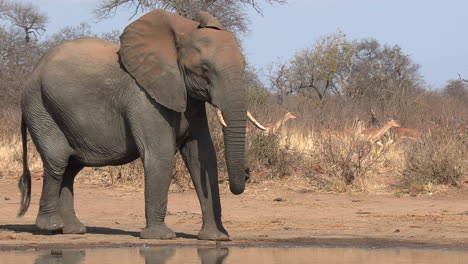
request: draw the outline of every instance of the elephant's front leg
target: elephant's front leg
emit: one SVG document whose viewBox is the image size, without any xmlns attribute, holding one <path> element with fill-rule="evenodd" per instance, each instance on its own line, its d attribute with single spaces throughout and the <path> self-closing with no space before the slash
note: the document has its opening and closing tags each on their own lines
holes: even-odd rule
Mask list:
<svg viewBox="0 0 468 264">
<path fill-rule="evenodd" d="M 127 113 L 127 122 L 130 126 L 132 135 L 144 166 L 145 182 L 144 194 L 145 198 L 145 208 L 146 226 L 141 232 L 140 237 L 146 239 L 170 239 L 175 237 L 175 233 L 165 225 L 165 220 L 167 208 L 169 186 L 171 181 L 174 161 L 175 145 L 175 138 L 174 131 L 170 124 L 166 120 L 174 119 L 174 115 L 168 110 L 158 110 L 151 106 L 143 105 L 141 107 Z M 167 114 L 166 118 L 162 118 L 162 114 Z"/>
<path fill-rule="evenodd" d="M 199 200 L 201 206 L 203 223 L 200 231 L 198 235 L 198 239 L 207 240 L 229 240 L 229 236 L 222 224 L 221 217 L 221 206 L 219 193 L 218 180 L 217 163 L 215 150 L 209 132 L 207 124 L 204 126 L 204 122 L 197 122 L 197 127 L 191 127 L 191 136 L 184 144 L 181 149 L 181 153 L 185 163 L 191 175 Z"/>
<path fill-rule="evenodd" d="M 140 237 L 146 239 L 171 239 L 175 237 L 175 233 L 165 225 L 165 219 L 167 210 L 168 192 L 172 176 L 172 172 L 174 161 L 174 145 L 170 146 L 167 144 L 156 153 L 150 152 L 145 154 L 143 161 L 145 173 L 145 213 L 147 222 L 146 227 L 141 232 Z"/>
</svg>

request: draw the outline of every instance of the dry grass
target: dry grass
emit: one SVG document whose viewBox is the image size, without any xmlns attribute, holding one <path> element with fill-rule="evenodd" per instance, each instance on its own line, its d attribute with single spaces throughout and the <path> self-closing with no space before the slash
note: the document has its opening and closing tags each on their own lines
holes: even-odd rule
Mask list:
<svg viewBox="0 0 468 264">
<path fill-rule="evenodd" d="M 302 155 L 302 161 L 300 165 L 295 167 L 296 171 L 300 171 L 310 180 L 311 184 L 320 189 L 325 190 L 342 192 L 351 190 L 355 191 L 378 192 L 388 187 L 387 179 L 389 173 L 392 173 L 392 168 L 397 167 L 402 161 L 398 157 L 401 155 L 400 150 L 390 143 L 386 144 L 382 147 L 376 144 L 372 144 L 364 139 L 360 132 L 362 129 L 362 124 L 357 122 L 353 122 L 345 126 L 343 130 L 347 132 L 324 133 L 321 131 L 312 130 L 307 133 L 293 128 L 283 132 L 282 146 Z"/>
<path fill-rule="evenodd" d="M 418 141 L 409 139 L 393 142 L 392 133 L 385 134 L 383 147 L 365 141 L 359 131 L 370 126 L 360 120 L 365 120 L 365 112 L 351 106 L 341 109 L 335 109 L 326 105 L 314 112 L 311 105 L 299 100 L 295 103 L 289 102 L 281 108 L 276 106 L 272 97 L 263 97 L 250 109 L 262 123 L 275 121 L 287 111 L 293 112 L 298 118 L 289 122 L 275 134 L 264 135 L 254 130 L 247 135 L 247 165 L 252 173 L 250 183 L 260 188 L 270 182 L 281 182 L 296 190 L 315 190 L 339 192 L 351 191 L 376 193 L 387 192 L 415 195 L 422 193 L 431 194 L 447 190 L 447 186 L 463 186 L 467 176 L 468 166 L 467 161 L 468 149 L 466 125 L 453 115 L 463 115 L 462 108 L 449 105 L 438 106 L 443 110 L 432 114 L 432 137 Z M 0 176 L 9 175 L 17 177 L 21 174 L 21 157 L 22 153 L 19 126 L 19 112 L 3 110 L 0 114 L 0 164 L 2 168 Z M 113 185 L 139 189 L 144 185 L 142 163 L 138 160 L 123 166 L 94 168 L 86 168 L 79 174 L 78 181 L 92 184 Z M 210 128 L 218 158 L 221 190 L 227 189 L 227 179 L 222 131 L 212 108 L 208 107 Z M 179 154 L 176 158 L 171 191 L 182 191 L 193 189 L 190 177 Z M 29 165 L 32 171 L 41 171 L 42 163 L 31 141 L 28 141 Z M 353 118 L 349 111 L 356 113 Z M 425 111 L 421 116 L 428 116 Z M 397 120 L 399 116 L 391 116 Z M 427 128 L 415 127 L 422 130 Z"/>
<path fill-rule="evenodd" d="M 4 175 L 13 176 L 18 176 L 21 174 L 22 166 L 22 150 L 20 126 L 20 114 L 16 111 L 8 109 L 4 109 L 0 114 L 0 165 L 2 169 L 0 171 L 0 177 Z M 34 145 L 31 140 L 28 140 L 28 161 L 31 171 L 38 171 L 42 170 L 42 162 L 39 155 L 36 150 Z"/>
<path fill-rule="evenodd" d="M 401 187 L 406 188 L 413 191 L 418 189 L 422 192 L 430 193 L 434 192 L 435 186 L 448 185 L 459 187 L 463 186 L 463 180 L 468 172 L 468 142 L 466 133 L 460 134 L 452 131 L 440 131 L 429 139 L 423 139 L 419 141 L 407 141 L 402 143 L 400 147 L 405 149 L 406 166 L 404 166 L 401 172 L 402 177 L 400 183 Z"/>
</svg>

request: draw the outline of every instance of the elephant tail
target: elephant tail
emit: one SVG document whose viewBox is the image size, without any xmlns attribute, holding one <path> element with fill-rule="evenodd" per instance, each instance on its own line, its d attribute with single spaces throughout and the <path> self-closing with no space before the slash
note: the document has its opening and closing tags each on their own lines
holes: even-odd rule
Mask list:
<svg viewBox="0 0 468 264">
<path fill-rule="evenodd" d="M 24 116 L 22 116 L 21 121 L 21 131 L 23 151 L 23 174 L 19 180 L 18 185 L 21 192 L 21 206 L 17 216 L 22 217 L 26 213 L 28 209 L 30 204 L 31 192 L 31 177 L 30 172 L 28 167 L 27 146 L 27 128 Z"/>
</svg>

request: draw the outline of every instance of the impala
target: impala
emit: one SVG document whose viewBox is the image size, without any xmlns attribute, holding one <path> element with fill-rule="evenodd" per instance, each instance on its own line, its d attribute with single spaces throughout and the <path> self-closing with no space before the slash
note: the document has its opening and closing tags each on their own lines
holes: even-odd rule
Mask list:
<svg viewBox="0 0 468 264">
<path fill-rule="evenodd" d="M 266 127 L 265 133 L 270 134 L 278 132 L 279 130 L 284 124 L 286 122 L 290 119 L 296 119 L 296 116 L 289 112 L 287 112 L 283 117 L 276 122 L 274 123 L 267 123 L 265 127 Z"/>
<path fill-rule="evenodd" d="M 430 129 L 429 129 L 425 132 L 419 130 L 408 128 L 395 128 L 394 131 L 394 136 L 396 140 L 401 139 L 407 138 L 408 139 L 419 140 L 424 137 L 430 137 L 432 134 Z"/>
<path fill-rule="evenodd" d="M 256 127 L 260 128 L 264 134 L 272 134 L 278 132 L 280 128 L 284 125 L 284 123 L 290 119 L 294 119 L 297 118 L 296 116 L 289 112 L 288 111 L 285 115 L 276 122 L 268 123 L 261 127 L 256 124 L 256 123 L 252 121 Z M 247 127 L 246 130 L 248 132 L 251 130 Z"/>
<path fill-rule="evenodd" d="M 382 128 L 372 128 L 366 129 L 361 131 L 361 133 L 365 138 L 367 140 L 372 143 L 375 143 L 380 140 L 381 137 L 390 129 L 394 127 L 398 128 L 398 127 L 402 126 L 397 122 L 393 120 L 389 120 Z"/>
</svg>

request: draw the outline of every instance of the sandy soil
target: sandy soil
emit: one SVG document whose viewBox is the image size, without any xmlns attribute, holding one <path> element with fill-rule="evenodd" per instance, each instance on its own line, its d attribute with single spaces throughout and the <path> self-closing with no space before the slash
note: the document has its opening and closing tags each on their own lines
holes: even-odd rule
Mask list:
<svg viewBox="0 0 468 264">
<path fill-rule="evenodd" d="M 221 243 L 229 246 L 263 244 L 278 244 L 377 247 L 427 246 L 431 247 L 468 248 L 468 189 L 455 189 L 442 197 L 431 196 L 398 198 L 393 195 L 374 195 L 332 194 L 291 190 L 283 185 L 272 183 L 268 185 L 251 185 L 243 195 L 235 196 L 223 190 L 222 196 L 223 216 L 224 225 L 230 233 L 232 241 Z M 167 223 L 176 232 L 178 237 L 172 240 L 143 240 L 139 238 L 139 231 L 144 225 L 144 204 L 142 191 L 83 184 L 76 184 L 76 206 L 78 218 L 88 227 L 88 233 L 83 235 L 54 235 L 38 230 L 34 225 L 42 183 L 40 177 L 33 177 L 33 186 L 31 207 L 23 218 L 16 218 L 20 200 L 16 179 L 0 177 L 0 249 L 66 247 L 74 247 L 144 245 L 211 245 L 215 243 L 211 241 L 198 241 L 196 238 L 201 222 L 200 208 L 194 191 L 179 193 L 170 193 L 169 199 Z"/>
</svg>

